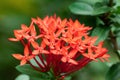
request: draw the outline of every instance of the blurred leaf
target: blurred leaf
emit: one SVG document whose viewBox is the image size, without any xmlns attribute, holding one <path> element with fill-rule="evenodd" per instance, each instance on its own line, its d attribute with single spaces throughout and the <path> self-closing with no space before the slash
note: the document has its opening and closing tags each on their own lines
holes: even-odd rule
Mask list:
<svg viewBox="0 0 120 80">
<path fill-rule="evenodd" d="M 118 7 L 119 5 L 120 7 L 120 0 L 113 0 L 114 5 L 115 4 L 114 8 Z"/>
<path fill-rule="evenodd" d="M 108 37 L 110 29 L 108 28 L 110 27 L 101 27 L 103 26 L 99 27 L 99 26 L 95 28 L 94 28 L 92 32 L 91 36 L 97 36 L 98 38 L 96 42 L 97 45 L 100 41 L 103 41 Z"/>
<path fill-rule="evenodd" d="M 117 51 L 119 54 L 120 56 L 120 50 L 117 50 Z"/>
<path fill-rule="evenodd" d="M 102 2 L 106 0 L 76 0 L 78 1 L 88 3 L 92 5 L 93 5 L 98 2 Z"/>
<path fill-rule="evenodd" d="M 115 23 L 116 23 L 120 24 L 120 14 L 117 15 L 117 13 L 114 18 L 111 18 L 111 20 Z M 120 10 L 119 9 L 119 11 L 120 11 Z"/>
<path fill-rule="evenodd" d="M 80 2 L 76 2 L 74 3 L 69 6 L 69 7 L 72 13 L 77 14 L 88 15 L 92 15 L 93 8 L 92 7 L 92 6 L 86 3 Z"/>
<path fill-rule="evenodd" d="M 120 6 L 117 6 L 115 10 L 112 12 L 119 14 L 120 12 Z"/>
<path fill-rule="evenodd" d="M 22 66 L 18 65 L 16 68 L 17 70 L 24 74 L 26 74 L 33 78 L 39 79 L 43 80 L 41 79 L 45 80 L 43 79 L 48 80 L 50 79 L 50 77 L 47 73 L 43 72 L 45 73 L 42 72 L 39 72 L 33 69 L 30 65 L 27 64 Z"/>
<path fill-rule="evenodd" d="M 108 54 L 110 55 L 109 61 L 111 61 L 106 63 L 108 64 L 106 65 L 111 66 L 115 63 L 119 61 L 119 60 L 113 47 L 113 44 L 112 44 L 110 39 L 108 39 L 104 41 L 104 48 L 105 46 L 108 50 Z"/>
<path fill-rule="evenodd" d="M 82 15 L 93 15 L 93 16 L 105 13 L 111 10 L 110 8 L 105 5 L 104 7 L 104 5 L 102 6 L 101 7 L 101 3 L 96 3 L 93 7 L 91 4 L 84 2 L 76 2 L 72 4 L 69 6 L 70 11 L 75 14 Z"/>
<path fill-rule="evenodd" d="M 66 76 L 64 80 L 71 80 L 72 77 L 70 76 Z"/>
<path fill-rule="evenodd" d="M 106 78 L 106 80 L 120 80 L 120 63 L 115 63 L 117 64 L 112 65 L 107 73 Z"/>
<path fill-rule="evenodd" d="M 96 20 L 96 25 L 105 25 L 105 24 L 101 19 L 97 17 Z"/>
<path fill-rule="evenodd" d="M 119 34 L 119 36 L 117 37 L 117 43 L 119 43 L 117 44 L 119 49 L 120 49 L 120 34 Z M 120 50 L 118 50 L 120 56 Z M 120 33 L 120 32 L 119 32 Z"/>
<path fill-rule="evenodd" d="M 15 80 L 30 80 L 30 77 L 29 76 L 25 74 L 22 74 L 18 76 Z"/>
<path fill-rule="evenodd" d="M 105 13 L 110 11 L 111 9 L 111 8 L 107 6 L 104 2 L 98 2 L 92 7 L 94 8 L 93 15 L 97 15 Z"/>
<path fill-rule="evenodd" d="M 115 24 L 111 25 L 111 30 L 113 34 L 116 38 L 118 48 L 120 48 L 120 24 L 114 23 Z"/>
</svg>

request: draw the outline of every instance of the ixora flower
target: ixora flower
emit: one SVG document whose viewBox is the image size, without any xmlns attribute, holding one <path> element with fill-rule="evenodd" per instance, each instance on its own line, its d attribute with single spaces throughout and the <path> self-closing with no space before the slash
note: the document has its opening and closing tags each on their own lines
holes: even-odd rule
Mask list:
<svg viewBox="0 0 120 80">
<path fill-rule="evenodd" d="M 90 62 L 93 61 L 97 61 L 97 57 L 98 58 L 102 61 L 108 60 L 109 56 L 107 53 L 107 49 L 102 47 L 103 46 L 103 42 L 98 43 L 98 45 L 95 45 L 95 43 L 97 39 L 97 37 L 91 37 L 88 35 L 88 31 L 91 30 L 91 27 L 85 26 L 84 24 L 80 24 L 78 20 L 73 21 L 72 19 L 66 20 L 68 19 L 63 19 L 62 21 L 60 17 L 53 16 L 49 16 L 51 17 L 46 16 L 44 19 L 42 19 L 38 17 L 35 19 L 36 18 L 32 18 L 32 21 L 29 27 L 23 24 L 21 25 L 21 29 L 19 30 L 14 30 L 14 32 L 15 38 L 9 38 L 10 41 L 19 41 L 23 44 L 24 48 L 24 54 L 13 54 L 13 57 L 19 60 L 21 60 L 20 65 L 23 65 L 27 63 L 31 65 L 35 70 L 38 70 L 42 72 L 46 72 L 52 69 L 54 76 L 65 76 L 71 73 L 80 69 Z M 31 61 L 31 60 L 35 60 L 33 61 L 39 66 L 34 65 Z"/>
</svg>

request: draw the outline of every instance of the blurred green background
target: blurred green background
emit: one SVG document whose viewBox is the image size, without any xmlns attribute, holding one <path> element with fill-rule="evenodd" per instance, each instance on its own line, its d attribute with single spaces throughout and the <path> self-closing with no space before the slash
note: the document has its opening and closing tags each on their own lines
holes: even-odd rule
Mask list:
<svg viewBox="0 0 120 80">
<path fill-rule="evenodd" d="M 32 17 L 36 17 L 38 16 L 42 18 L 46 16 L 47 15 L 52 15 L 56 14 L 56 15 L 61 17 L 62 19 L 65 18 L 79 19 L 82 22 L 80 23 L 85 23 L 86 25 L 93 26 L 94 28 L 95 24 L 94 26 L 95 20 L 93 23 L 94 17 L 89 17 L 83 16 L 73 15 L 68 8 L 69 5 L 75 1 L 76 0 L 1 0 L 0 3 L 0 80 L 14 80 L 16 76 L 20 74 L 15 68 L 15 66 L 19 64 L 19 61 L 15 60 L 11 55 L 13 53 L 18 53 L 22 52 L 22 48 L 23 48 L 19 43 L 15 43 L 8 41 L 9 36 L 10 37 L 13 37 L 13 30 L 15 29 L 19 29 L 21 24 L 25 24 L 29 26 Z M 91 63 L 81 70 L 75 73 L 77 75 L 73 77 L 73 80 L 104 80 L 104 78 L 109 66 L 113 63 L 111 61 L 109 64 L 108 62 L 106 63 L 98 62 L 100 63 L 94 62 Z M 113 61 L 117 61 L 116 57 Z"/>
</svg>

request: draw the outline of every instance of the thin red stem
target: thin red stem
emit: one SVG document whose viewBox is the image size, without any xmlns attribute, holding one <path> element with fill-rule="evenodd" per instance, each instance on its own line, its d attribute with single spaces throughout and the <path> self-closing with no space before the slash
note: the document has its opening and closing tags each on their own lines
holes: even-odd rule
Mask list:
<svg viewBox="0 0 120 80">
<path fill-rule="evenodd" d="M 41 72 L 42 71 L 33 65 L 32 64 L 29 60 L 28 64 L 29 63 L 31 67 L 32 67 L 36 70 Z"/>
<path fill-rule="evenodd" d="M 25 45 L 25 43 L 22 38 L 20 41 L 23 45 L 24 47 Z"/>
<path fill-rule="evenodd" d="M 45 64 L 44 60 L 41 55 L 42 54 L 38 55 L 39 58 L 45 67 L 48 65 L 46 64 Z"/>
<path fill-rule="evenodd" d="M 68 73 L 64 75 L 67 75 L 80 69 L 90 62 L 92 60 L 88 58 L 84 58 L 82 59 L 78 62 L 79 65 L 72 66 L 74 65 L 68 66 L 70 67 L 68 71 L 65 71 Z"/>
<path fill-rule="evenodd" d="M 34 59 L 35 61 L 41 69 L 45 69 L 44 68 L 36 59 L 35 57 Z"/>
</svg>

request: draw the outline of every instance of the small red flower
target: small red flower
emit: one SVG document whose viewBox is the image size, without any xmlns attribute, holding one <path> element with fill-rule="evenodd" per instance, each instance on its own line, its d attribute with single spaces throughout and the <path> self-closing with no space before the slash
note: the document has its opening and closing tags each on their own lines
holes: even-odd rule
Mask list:
<svg viewBox="0 0 120 80">
<path fill-rule="evenodd" d="M 48 16 L 43 19 L 42 19 L 38 17 L 37 19 L 33 18 L 32 19 L 31 25 L 28 27 L 24 25 L 21 26 L 21 30 L 14 30 L 14 32 L 15 38 L 9 38 L 9 40 L 14 41 L 21 41 L 25 48 L 24 49 L 24 55 L 18 54 L 13 54 L 13 55 L 16 59 L 21 60 L 20 66 L 25 64 L 31 59 L 35 60 L 35 61 L 39 66 L 40 71 L 45 72 L 50 70 L 51 68 L 56 76 L 63 76 L 71 73 L 80 69 L 93 60 L 97 61 L 97 59 L 100 59 L 101 61 L 108 60 L 109 56 L 110 57 L 107 53 L 107 49 L 105 48 L 103 48 L 103 42 L 101 42 L 97 45 L 95 45 L 95 43 L 97 39 L 97 37 L 92 37 L 88 36 L 88 31 L 91 30 L 91 27 L 85 26 L 84 24 L 80 24 L 78 20 L 72 21 L 72 19 L 66 20 L 68 19 L 63 19 L 62 21 L 60 17 L 53 16 L 49 17 Z M 31 64 L 33 68 L 37 68 L 30 62 L 28 63 Z M 37 58 L 36 60 L 36 56 L 40 59 L 38 60 Z"/>
<path fill-rule="evenodd" d="M 27 63 L 27 61 L 28 61 L 34 57 L 34 55 L 30 55 L 29 52 L 28 46 L 26 44 L 24 51 L 24 55 L 18 54 L 13 54 L 13 58 L 14 57 L 19 60 L 21 60 L 20 65 L 23 65 Z"/>
<path fill-rule="evenodd" d="M 23 34 L 30 32 L 29 31 L 29 29 L 26 25 L 22 24 L 21 26 L 21 30 L 14 30 L 14 32 L 15 38 L 9 38 L 10 41 L 19 41 L 23 39 Z"/>
<path fill-rule="evenodd" d="M 39 44 L 36 42 L 31 42 L 31 43 L 34 48 L 33 52 L 31 53 L 35 55 L 42 53 L 41 54 L 45 53 L 43 54 L 47 54 L 50 53 L 46 50 L 44 50 L 44 46 L 45 48 L 46 46 L 44 42 L 43 40 L 40 47 Z"/>
</svg>

